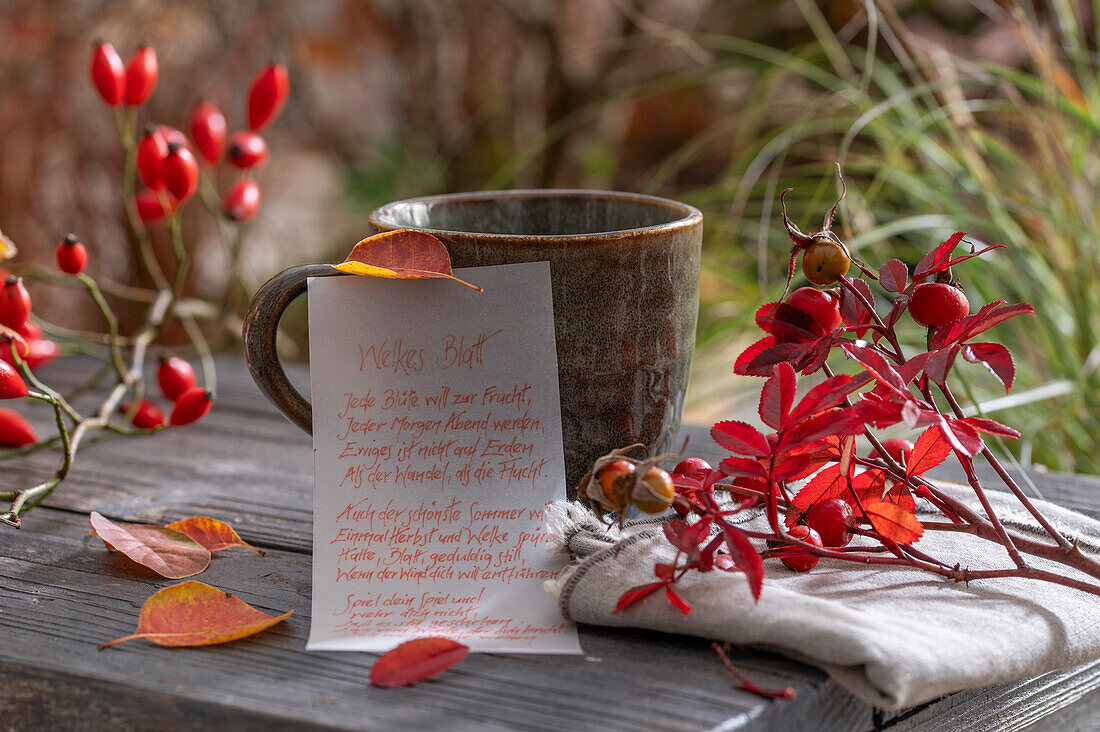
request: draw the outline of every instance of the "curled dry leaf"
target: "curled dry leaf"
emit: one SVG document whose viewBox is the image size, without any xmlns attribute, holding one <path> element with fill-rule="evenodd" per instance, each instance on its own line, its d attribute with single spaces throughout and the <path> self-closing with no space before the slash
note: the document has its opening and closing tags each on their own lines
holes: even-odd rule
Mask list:
<svg viewBox="0 0 1100 732">
<path fill-rule="evenodd" d="M 449 254 L 441 241 L 436 237 L 425 232 L 405 229 L 373 235 L 357 243 L 344 262 L 334 267 L 339 270 L 351 274 L 385 278 L 408 279 L 441 278 L 451 279 L 480 292 L 482 288 L 463 281 L 453 276 Z"/>
<path fill-rule="evenodd" d="M 402 643 L 379 658 L 372 667 L 370 674 L 371 685 L 382 687 L 396 687 L 414 684 L 436 675 L 463 660 L 468 652 L 468 647 L 462 644 L 444 637 L 425 637 Z"/>
<path fill-rule="evenodd" d="M 185 534 L 170 528 L 143 524 L 117 525 L 94 510 L 90 515 L 90 521 L 95 531 L 110 549 L 120 551 L 134 561 L 167 578 L 178 579 L 198 574 L 207 568 L 210 562 L 210 552 L 200 544 Z"/>
<path fill-rule="evenodd" d="M 235 596 L 198 581 L 189 581 L 164 588 L 153 594 L 142 606 L 136 633 L 99 645 L 99 650 L 133 639 L 144 638 L 158 645 L 170 647 L 198 646 L 220 644 L 253 635 L 278 623 L 291 615 L 293 610 L 277 616 L 268 615 L 254 608 Z"/>
<path fill-rule="evenodd" d="M 212 553 L 234 547 L 240 547 L 249 549 L 263 555 L 263 551 L 244 542 L 231 526 L 221 521 L 208 517 L 192 517 L 166 525 L 166 528 L 175 530 L 186 535 Z"/>
</svg>

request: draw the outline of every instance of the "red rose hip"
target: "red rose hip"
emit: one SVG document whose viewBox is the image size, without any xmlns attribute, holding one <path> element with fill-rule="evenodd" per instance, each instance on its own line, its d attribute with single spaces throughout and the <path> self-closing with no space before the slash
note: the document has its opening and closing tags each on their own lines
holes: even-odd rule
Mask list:
<svg viewBox="0 0 1100 732">
<path fill-rule="evenodd" d="M 164 414 L 156 404 L 148 400 L 142 400 L 137 406 L 132 418 L 132 424 L 139 429 L 153 429 L 165 426 L 167 422 Z M 122 406 L 122 410 L 124 414 L 129 414 L 132 405 L 127 403 Z"/>
<path fill-rule="evenodd" d="M 68 234 L 55 250 L 55 257 L 59 268 L 66 273 L 73 275 L 81 274 L 86 266 L 88 258 L 86 247 L 75 234 Z"/>
<path fill-rule="evenodd" d="M 702 482 L 713 469 L 711 465 L 706 461 L 700 458 L 693 457 L 684 459 L 677 464 L 673 471 L 674 474 L 696 479 Z"/>
<path fill-rule="evenodd" d="M 171 412 L 169 420 L 172 426 L 185 426 L 201 419 L 210 409 L 213 399 L 213 393 L 209 390 L 197 386 L 189 389 L 182 394 L 176 402 Z"/>
<path fill-rule="evenodd" d="M 231 163 L 238 168 L 245 169 L 262 166 L 266 162 L 268 151 L 266 143 L 261 136 L 252 131 L 240 131 L 233 134 L 229 141 L 228 157 Z"/>
<path fill-rule="evenodd" d="M 188 390 L 195 386 L 196 376 L 194 369 L 188 361 L 177 356 L 161 356 L 157 377 L 159 386 L 162 393 L 168 400 L 175 401 Z"/>
<path fill-rule="evenodd" d="M 912 317 L 918 324 L 928 327 L 943 327 L 969 314 L 970 307 L 967 298 L 961 289 L 946 283 L 922 283 L 915 288 L 910 298 L 908 309 Z"/>
<path fill-rule="evenodd" d="M 21 278 L 15 275 L 8 275 L 0 286 L 0 324 L 16 330 L 22 328 L 27 321 L 31 311 L 31 298 Z"/>
<path fill-rule="evenodd" d="M 251 84 L 248 97 L 248 117 L 250 130 L 260 130 L 277 117 L 285 103 L 289 92 L 289 78 L 286 65 L 273 62 L 260 71 Z"/>
<path fill-rule="evenodd" d="M 126 91 L 126 71 L 122 61 L 114 47 L 109 43 L 99 43 L 94 47 L 91 68 L 91 77 L 98 93 L 105 102 L 112 106 L 118 106 L 123 102 Z"/>
<path fill-rule="evenodd" d="M 807 525 L 818 533 L 824 547 L 840 547 L 845 546 L 852 540 L 850 530 L 855 522 L 854 512 L 849 504 L 838 498 L 830 498 L 815 505 L 807 512 L 805 520 Z"/>
<path fill-rule="evenodd" d="M 38 442 L 38 437 L 32 425 L 19 413 L 10 409 L 0 408 L 0 447 L 9 448 L 17 448 Z"/>
<path fill-rule="evenodd" d="M 149 46 L 140 46 L 130 59 L 126 67 L 125 79 L 126 93 L 126 103 L 131 106 L 138 106 L 142 104 L 148 99 L 156 85 L 158 79 L 159 69 L 155 50 Z"/>
<path fill-rule="evenodd" d="M 137 169 L 140 176 L 145 185 L 154 190 L 164 189 L 164 182 L 162 176 L 162 168 L 165 160 L 168 155 L 168 143 L 159 128 L 155 125 L 148 125 L 138 146 L 136 156 Z"/>
<path fill-rule="evenodd" d="M 786 303 L 791 306 L 812 317 L 821 327 L 825 333 L 829 333 L 841 326 L 843 322 L 840 311 L 839 298 L 829 292 L 810 287 L 803 287 L 796 290 L 787 298 Z"/>
<path fill-rule="evenodd" d="M 223 205 L 226 216 L 234 221 L 243 222 L 252 218 L 259 209 L 261 202 L 261 193 L 259 185 L 252 178 L 243 178 L 228 189 L 223 198 Z"/>
<path fill-rule="evenodd" d="M 203 159 L 212 164 L 216 164 L 220 159 L 225 149 L 227 130 L 225 118 L 217 106 L 208 101 L 201 101 L 192 112 L 190 124 L 191 133 L 196 148 Z"/>
<path fill-rule="evenodd" d="M 5 361 L 0 361 L 0 399 L 8 399 L 21 398 L 27 396 L 28 390 L 22 377 L 14 367 Z"/>
<path fill-rule="evenodd" d="M 783 557 L 781 561 L 791 570 L 799 572 L 808 571 L 818 564 L 819 560 L 818 556 L 807 552 Z M 806 525 L 797 525 L 788 532 L 792 537 L 818 547 L 822 547 L 822 540 L 816 531 Z M 790 551 L 805 552 L 803 548 L 787 545 Z"/>
<path fill-rule="evenodd" d="M 194 193 L 197 187 L 199 174 L 197 162 L 191 152 L 185 147 L 174 142 L 168 144 L 168 152 L 161 169 L 164 184 L 168 191 L 181 203 L 189 199 Z"/>
</svg>

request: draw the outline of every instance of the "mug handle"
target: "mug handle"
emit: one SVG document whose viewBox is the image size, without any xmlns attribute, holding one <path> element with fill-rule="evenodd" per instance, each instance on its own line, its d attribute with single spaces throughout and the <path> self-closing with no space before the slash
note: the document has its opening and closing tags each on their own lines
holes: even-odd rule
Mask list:
<svg viewBox="0 0 1100 732">
<path fill-rule="evenodd" d="M 286 416 L 293 423 L 312 435 L 312 405 L 291 383 L 279 360 L 276 345 L 276 337 L 279 323 L 288 306 L 307 290 L 308 278 L 345 275 L 328 264 L 304 264 L 287 269 L 268 280 L 255 294 L 246 313 L 242 333 L 245 359 L 253 379 L 263 392 Z"/>
</svg>

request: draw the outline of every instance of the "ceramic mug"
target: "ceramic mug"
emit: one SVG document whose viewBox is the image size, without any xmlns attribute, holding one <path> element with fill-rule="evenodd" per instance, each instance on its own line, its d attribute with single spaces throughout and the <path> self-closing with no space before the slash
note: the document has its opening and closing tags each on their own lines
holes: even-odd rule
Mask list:
<svg viewBox="0 0 1100 732">
<path fill-rule="evenodd" d="M 599 455 L 639 441 L 655 453 L 668 450 L 679 422 L 693 354 L 698 308 L 702 214 L 694 207 L 668 199 L 632 193 L 557 189 L 478 192 L 415 198 L 387 204 L 374 210 L 368 219 L 372 233 L 402 229 L 424 230 L 438 237 L 448 249 L 454 268 L 536 261 L 550 262 L 566 472 L 571 490 Z M 291 421 L 311 432 L 312 408 L 288 381 L 274 350 L 278 320 L 292 300 L 305 291 L 308 277 L 341 275 L 329 265 L 309 264 L 290 268 L 272 278 L 255 294 L 244 323 L 245 356 L 254 380 Z"/>
</svg>

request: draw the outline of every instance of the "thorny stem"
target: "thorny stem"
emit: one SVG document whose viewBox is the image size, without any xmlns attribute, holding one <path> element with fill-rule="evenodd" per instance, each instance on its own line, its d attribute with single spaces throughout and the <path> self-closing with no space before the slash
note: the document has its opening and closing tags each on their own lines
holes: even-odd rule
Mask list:
<svg viewBox="0 0 1100 732">
<path fill-rule="evenodd" d="M 1046 519 L 1019 486 L 988 447 L 983 445 L 981 453 L 1005 484 L 1021 503 L 1043 528 L 1058 544 L 1062 549 L 1068 552 L 1073 548 L 1071 543 Z M 950 388 L 945 384 L 940 388 L 956 416 L 960 418 L 965 416 L 961 407 L 954 396 Z"/>
</svg>

